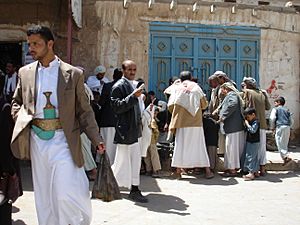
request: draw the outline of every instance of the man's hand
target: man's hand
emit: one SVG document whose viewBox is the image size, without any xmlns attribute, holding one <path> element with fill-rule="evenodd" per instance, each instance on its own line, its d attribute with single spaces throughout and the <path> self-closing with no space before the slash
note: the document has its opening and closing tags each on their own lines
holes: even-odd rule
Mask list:
<svg viewBox="0 0 300 225">
<path fill-rule="evenodd" d="M 143 89 L 139 88 L 138 88 L 133 91 L 133 95 L 136 97 L 140 97 L 142 93 Z"/>
<path fill-rule="evenodd" d="M 250 126 L 248 121 L 246 120 L 244 121 L 246 126 L 249 127 Z"/>
<path fill-rule="evenodd" d="M 104 153 L 106 149 L 106 148 L 103 142 L 99 142 L 101 143 L 97 146 L 97 152 L 101 153 L 99 154 L 104 154 Z"/>
<path fill-rule="evenodd" d="M 218 118 L 220 119 L 215 122 L 218 124 L 225 122 L 224 121 L 224 119 L 222 118 Z"/>
</svg>

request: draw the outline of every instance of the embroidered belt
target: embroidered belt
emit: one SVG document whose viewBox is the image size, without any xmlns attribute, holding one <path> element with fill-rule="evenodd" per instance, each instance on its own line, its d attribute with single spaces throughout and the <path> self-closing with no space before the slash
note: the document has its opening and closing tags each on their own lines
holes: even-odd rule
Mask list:
<svg viewBox="0 0 300 225">
<path fill-rule="evenodd" d="M 59 118 L 51 119 L 43 119 L 37 118 L 32 120 L 31 125 L 33 125 L 40 128 L 41 129 L 45 131 L 54 131 L 58 129 L 62 129 L 62 126 L 59 120 Z"/>
</svg>

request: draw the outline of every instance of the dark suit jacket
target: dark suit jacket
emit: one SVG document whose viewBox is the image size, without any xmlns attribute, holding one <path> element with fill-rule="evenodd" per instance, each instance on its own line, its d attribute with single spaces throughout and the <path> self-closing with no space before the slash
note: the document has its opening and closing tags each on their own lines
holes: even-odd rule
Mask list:
<svg viewBox="0 0 300 225">
<path fill-rule="evenodd" d="M 100 116 L 99 127 L 115 127 L 117 122 L 117 118 L 115 113 L 112 108 L 111 103 L 111 92 L 112 88 L 115 83 L 115 81 L 111 81 L 113 82 L 105 83 L 103 86 L 99 103 L 101 107 Z"/>
<path fill-rule="evenodd" d="M 84 86 L 84 78 L 82 71 L 60 60 L 60 65 L 58 77 L 57 93 L 59 113 L 59 119 L 61 124 L 69 146 L 73 160 L 78 167 L 83 166 L 84 162 L 81 148 L 80 135 L 80 131 L 85 132 L 93 144 L 93 145 L 97 146 L 102 140 L 98 132 L 98 127 L 96 123 L 93 111 L 86 96 Z M 30 159 L 30 123 L 33 118 L 35 111 L 35 100 L 36 102 L 35 85 L 36 76 L 38 65 L 37 61 L 23 67 L 19 71 L 19 81 L 13 97 L 12 106 L 12 115 L 16 122 L 12 138 L 11 146 L 14 156 L 21 159 Z"/>
<path fill-rule="evenodd" d="M 116 82 L 112 89 L 111 98 L 112 103 L 112 107 L 117 116 L 116 135 L 115 133 L 114 143 L 119 144 L 132 144 L 138 142 L 138 139 L 141 135 L 141 117 L 138 100 L 132 93 L 133 89 L 131 85 L 125 78 L 122 78 Z"/>
</svg>

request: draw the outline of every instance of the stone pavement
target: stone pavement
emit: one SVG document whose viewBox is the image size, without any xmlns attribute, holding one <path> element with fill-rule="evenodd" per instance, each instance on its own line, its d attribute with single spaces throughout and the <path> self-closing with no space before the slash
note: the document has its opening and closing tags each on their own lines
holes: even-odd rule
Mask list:
<svg viewBox="0 0 300 225">
<path fill-rule="evenodd" d="M 121 224 L 130 225 L 158 225 L 162 224 L 167 225 L 200 225 L 230 225 L 299 225 L 300 217 L 300 171 L 269 171 L 267 177 L 261 177 L 253 181 L 244 181 L 241 177 L 225 178 L 217 174 L 214 179 L 206 180 L 201 175 L 193 176 L 184 176 L 182 180 L 174 180 L 167 178 L 154 178 L 146 176 L 141 176 L 141 188 L 144 194 L 148 196 L 149 202 L 145 204 L 137 203 L 128 200 L 128 191 L 122 191 L 123 199 L 107 203 L 97 200 L 92 200 L 93 212 L 93 218 L 92 225 L 117 225 Z M 23 166 L 23 170 L 24 195 L 18 199 L 14 205 L 13 212 L 14 225 L 38 225 L 35 211 L 30 170 L 30 166 Z M 268 159 L 277 166 L 281 165 L 279 153 L 272 153 L 268 152 Z M 299 159 L 300 153 L 298 147 L 290 156 Z"/>
</svg>

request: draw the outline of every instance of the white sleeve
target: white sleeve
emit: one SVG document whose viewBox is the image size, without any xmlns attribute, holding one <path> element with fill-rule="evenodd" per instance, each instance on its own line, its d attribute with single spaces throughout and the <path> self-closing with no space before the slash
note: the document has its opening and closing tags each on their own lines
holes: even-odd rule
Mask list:
<svg viewBox="0 0 300 225">
<path fill-rule="evenodd" d="M 270 127 L 271 129 L 275 128 L 276 114 L 276 108 L 273 108 L 270 114 Z"/>
</svg>

